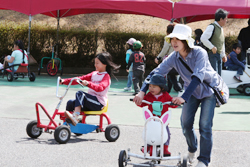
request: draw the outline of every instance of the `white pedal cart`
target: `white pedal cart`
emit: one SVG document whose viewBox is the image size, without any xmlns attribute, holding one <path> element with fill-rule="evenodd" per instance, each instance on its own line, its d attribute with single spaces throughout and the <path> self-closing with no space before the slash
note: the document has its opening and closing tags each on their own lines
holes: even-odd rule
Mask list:
<svg viewBox="0 0 250 167">
<path fill-rule="evenodd" d="M 168 111 L 161 116 L 161 118 L 154 116 L 153 115 L 150 110 L 148 110 L 147 106 L 143 108 L 143 115 L 145 119 L 145 123 L 143 132 L 144 148 L 144 155 L 140 155 L 136 154 L 130 152 L 130 148 L 129 147 L 127 151 L 125 150 L 121 150 L 120 152 L 118 161 L 119 167 L 124 167 L 128 165 L 144 166 L 155 167 L 159 166 L 170 167 L 169 165 L 164 165 L 159 163 L 162 161 L 177 160 L 178 162 L 176 166 L 170 166 L 173 167 L 187 167 L 187 158 L 185 157 L 182 159 L 180 152 L 178 156 L 172 156 L 164 157 L 163 148 L 163 144 L 167 141 L 168 137 L 166 127 L 169 123 L 171 118 L 171 111 Z M 156 115 L 161 115 L 161 112 L 164 104 L 174 105 L 170 102 L 165 102 L 163 103 L 158 101 L 154 101 L 153 103 L 143 100 L 142 102 L 153 106 L 153 113 Z M 133 157 L 146 160 L 148 161 L 149 159 L 149 162 L 141 164 L 132 163 L 130 157 Z M 152 155 L 153 156 L 147 155 L 148 150 L 147 149 L 147 145 L 149 145 L 153 146 Z"/>
<path fill-rule="evenodd" d="M 240 77 L 242 81 L 242 82 L 237 81 L 232 77 L 237 74 L 235 73 L 238 71 L 222 70 L 222 75 L 221 75 L 225 83 L 227 84 L 228 88 L 232 88 L 236 89 L 239 93 L 243 93 L 248 96 L 250 96 L 250 47 L 247 51 L 246 60 L 245 70 L 241 76 Z"/>
</svg>

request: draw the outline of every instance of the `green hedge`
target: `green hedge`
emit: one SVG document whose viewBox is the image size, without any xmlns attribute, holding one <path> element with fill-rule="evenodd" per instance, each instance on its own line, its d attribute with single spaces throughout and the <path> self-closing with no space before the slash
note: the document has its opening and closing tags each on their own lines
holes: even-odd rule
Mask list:
<svg viewBox="0 0 250 167">
<path fill-rule="evenodd" d="M 164 42 L 164 35 L 144 33 L 111 32 L 99 33 L 96 31 L 87 31 L 83 29 L 77 28 L 79 29 L 74 28 L 72 29 L 61 29 L 59 32 L 59 42 L 58 51 L 59 49 L 58 57 L 62 59 L 63 65 L 65 67 L 93 67 L 93 59 L 96 54 L 97 50 L 103 49 L 111 53 L 112 56 L 115 63 L 120 64 L 122 69 L 125 69 L 126 65 L 125 58 L 125 54 L 128 47 L 126 44 L 127 40 L 132 37 L 142 42 L 143 46 L 142 52 L 145 54 L 147 62 L 146 63 L 146 69 L 151 70 L 157 66 L 154 62 L 154 59 L 160 52 Z M 57 31 L 56 29 L 47 25 L 38 25 L 34 24 L 31 28 L 31 34 L 30 53 L 38 62 L 44 57 L 51 57 L 52 48 L 48 46 L 51 46 L 56 43 Z M 20 39 L 24 41 L 25 46 L 28 46 L 28 25 L 22 24 L 6 23 L 8 22 L 0 24 L 0 54 L 11 54 L 13 48 L 13 44 L 15 40 Z M 231 47 L 233 43 L 237 42 L 237 38 L 234 36 L 228 36 L 226 39 L 226 52 L 229 53 L 232 51 Z M 102 47 L 100 47 L 101 40 L 103 43 Z"/>
</svg>

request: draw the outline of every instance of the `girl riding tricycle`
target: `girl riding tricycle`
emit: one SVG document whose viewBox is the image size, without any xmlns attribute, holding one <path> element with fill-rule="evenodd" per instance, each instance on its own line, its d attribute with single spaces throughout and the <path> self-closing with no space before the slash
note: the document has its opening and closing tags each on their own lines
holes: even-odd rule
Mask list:
<svg viewBox="0 0 250 167">
<path fill-rule="evenodd" d="M 96 71 L 93 72 L 84 76 L 66 79 L 62 79 L 58 76 L 57 87 L 57 96 L 61 99 L 52 117 L 48 113 L 41 103 L 36 103 L 37 121 L 31 121 L 27 126 L 26 130 L 28 135 L 32 138 L 36 138 L 40 136 L 43 128 L 46 133 L 51 129 L 55 130 L 54 136 L 56 141 L 60 143 L 67 143 L 70 138 L 71 132 L 75 133 L 76 135 L 85 134 L 96 130 L 97 132 L 105 132 L 105 136 L 108 141 L 112 142 L 117 140 L 120 132 L 118 126 L 114 125 L 110 125 L 111 123 L 110 118 L 106 115 L 108 104 L 107 93 L 111 84 L 110 75 L 113 69 L 120 68 L 112 62 L 111 56 L 108 52 L 97 54 L 95 61 L 95 65 Z M 59 111 L 59 107 L 68 90 L 70 86 L 75 84 L 79 84 L 83 86 L 88 86 L 89 88 L 88 94 L 82 91 L 78 91 L 76 94 L 76 99 L 68 101 L 65 112 Z M 85 118 L 89 115 L 96 115 L 100 116 L 100 125 L 90 125 L 85 123 Z M 45 125 L 41 124 L 38 110 L 39 106 L 41 107 L 48 117 L 49 117 L 50 121 L 49 125 Z M 58 96 L 58 90 L 59 84 L 63 84 L 68 85 L 65 92 L 63 96 Z M 63 120 L 63 125 L 57 125 L 54 120 L 56 115 L 59 115 L 61 120 Z M 103 129 L 103 117 L 107 118 L 108 125 L 105 131 Z M 78 116 L 80 115 L 84 116 L 80 122 Z"/>
</svg>

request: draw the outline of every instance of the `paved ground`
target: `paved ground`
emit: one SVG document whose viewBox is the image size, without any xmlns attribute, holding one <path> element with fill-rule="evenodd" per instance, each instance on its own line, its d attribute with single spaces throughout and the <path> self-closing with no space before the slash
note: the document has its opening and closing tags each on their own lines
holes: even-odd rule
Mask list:
<svg viewBox="0 0 250 167">
<path fill-rule="evenodd" d="M 128 99 L 133 97 L 131 92 L 123 92 L 122 88 L 126 86 L 126 78 L 122 77 L 118 77 L 118 81 L 112 79 L 112 85 L 109 94 L 109 108 L 108 113 L 113 123 L 118 124 L 121 131 L 121 136 L 116 142 L 112 143 L 107 142 L 103 134 L 90 133 L 79 137 L 72 135 L 71 140 L 65 145 L 60 145 L 55 142 L 53 134 L 44 133 L 36 140 L 30 139 L 25 132 L 26 126 L 30 120 L 36 120 L 35 109 L 35 102 L 41 102 L 52 115 L 59 101 L 56 95 L 56 77 L 50 77 L 46 75 L 37 76 L 36 82 L 29 82 L 28 79 L 19 79 L 10 83 L 5 79 L 0 79 L 0 134 L 1 138 L 0 143 L 0 158 L 1 156 L 0 166 L 59 166 L 80 165 L 88 167 L 113 167 L 118 166 L 117 161 L 120 150 L 130 148 L 132 152 L 140 154 L 139 148 L 143 143 L 141 136 L 144 121 L 142 117 L 141 109 L 137 107 L 131 102 Z M 245 96 L 238 93 L 234 90 L 230 90 L 231 95 L 228 104 L 216 109 L 214 120 L 214 143 L 211 163 L 209 167 L 223 167 L 227 166 L 238 167 L 249 167 L 250 164 L 248 160 L 250 147 L 249 141 L 250 135 L 250 102 L 249 104 L 250 97 Z M 181 108 L 172 109 L 173 115 L 171 122 L 170 121 L 171 139 L 170 149 L 172 155 L 176 155 L 180 152 L 182 155 L 186 153 L 187 147 L 180 128 L 180 120 Z M 60 108 L 63 112 L 67 100 L 73 98 L 76 91 L 83 88 L 77 86 L 72 86 L 65 98 Z M 98 123 L 98 118 L 92 117 L 87 120 L 90 123 Z M 59 93 L 64 93 L 66 86 L 60 86 Z M 46 115 L 41 114 L 42 121 L 46 123 L 47 119 Z M 132 159 L 133 162 L 145 162 L 137 159 Z M 177 93 L 173 91 L 171 95 L 176 97 Z M 168 164 L 176 164 L 177 162 L 173 161 Z M 196 119 L 197 121 L 200 113 L 197 113 Z M 194 126 L 197 128 L 198 122 L 196 121 Z M 57 117 L 56 121 L 61 122 Z M 66 78 L 71 76 L 62 76 Z"/>
</svg>

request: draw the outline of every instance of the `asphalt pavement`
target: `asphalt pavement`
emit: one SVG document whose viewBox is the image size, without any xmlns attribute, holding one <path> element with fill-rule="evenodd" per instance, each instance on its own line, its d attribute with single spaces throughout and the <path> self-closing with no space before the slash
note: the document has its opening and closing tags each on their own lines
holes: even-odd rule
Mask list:
<svg viewBox="0 0 250 167">
<path fill-rule="evenodd" d="M 29 166 L 69 166 L 100 167 L 114 167 L 118 166 L 118 157 L 121 150 L 131 149 L 131 152 L 142 155 L 140 148 L 143 144 L 142 133 L 144 122 L 142 115 L 141 109 L 129 101 L 133 92 L 124 92 L 122 88 L 126 86 L 126 77 L 117 77 L 118 81 L 113 78 L 111 88 L 108 94 L 109 98 L 109 108 L 107 113 L 111 119 L 112 123 L 117 124 L 120 129 L 120 138 L 115 142 L 108 142 L 103 133 L 96 133 L 94 132 L 79 136 L 72 134 L 71 138 L 67 144 L 59 144 L 55 141 L 53 133 L 44 133 L 37 139 L 32 139 L 27 136 L 26 131 L 27 124 L 32 120 L 36 120 L 35 103 L 39 102 L 43 104 L 50 114 L 52 115 L 59 101 L 56 96 L 56 83 L 57 77 L 51 77 L 45 74 L 37 77 L 35 82 L 31 82 L 27 79 L 19 79 L 9 83 L 6 79 L 0 79 L 0 134 L 1 138 L 0 143 L 0 166 Z M 209 167 L 249 167 L 250 163 L 248 159 L 250 155 L 250 146 L 249 142 L 250 136 L 250 97 L 239 94 L 236 90 L 230 89 L 230 98 L 228 104 L 222 106 L 215 111 L 213 131 L 213 140 L 214 142 L 211 161 Z M 180 127 L 180 121 L 181 107 L 172 110 L 173 115 L 169 126 L 171 133 L 170 152 L 174 155 L 185 155 L 187 152 L 187 146 Z M 87 90 L 87 88 L 82 88 L 79 86 L 71 86 L 60 107 L 60 110 L 64 111 L 67 100 L 74 98 L 76 91 L 80 89 Z M 87 122 L 91 124 L 95 124 L 99 121 L 97 117 L 87 118 Z M 59 86 L 59 94 L 63 94 L 67 86 Z M 43 122 L 48 122 L 47 116 L 41 112 L 41 117 Z M 161 162 L 163 164 L 176 165 L 178 161 Z M 131 162 L 143 163 L 146 161 L 133 158 Z M 199 112 L 197 112 L 196 120 L 194 125 L 197 130 L 198 123 Z M 177 92 L 171 91 L 170 96 L 177 96 Z M 56 118 L 56 122 L 61 122 L 59 118 Z M 67 75 L 62 78 L 70 77 L 73 75 Z M 199 137 L 198 131 L 196 130 L 198 137 Z"/>
</svg>

